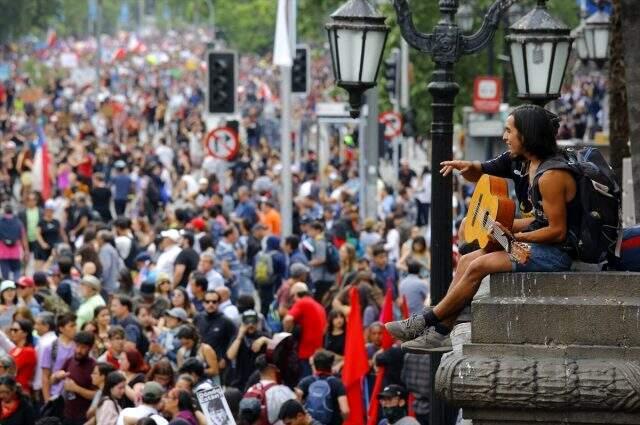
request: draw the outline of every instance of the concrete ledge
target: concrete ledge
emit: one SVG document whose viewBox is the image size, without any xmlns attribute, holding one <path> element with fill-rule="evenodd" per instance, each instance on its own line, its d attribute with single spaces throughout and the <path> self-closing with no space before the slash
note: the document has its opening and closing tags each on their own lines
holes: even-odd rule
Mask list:
<svg viewBox="0 0 640 425">
<path fill-rule="evenodd" d="M 464 355 L 475 356 L 485 356 L 488 358 L 495 358 L 507 356 L 558 359 L 573 359 L 577 360 L 598 358 L 604 360 L 636 361 L 640 361 L 640 347 L 623 348 L 625 347 L 599 346 L 557 345 L 508 344 L 464 344 L 461 351 Z"/>
<path fill-rule="evenodd" d="M 605 345 L 627 347 L 640 346 L 640 298 L 610 298 L 546 297 L 536 298 L 493 297 L 476 301 L 472 305 L 472 343 L 528 344 Z"/>
<path fill-rule="evenodd" d="M 640 297 L 640 273 L 622 272 L 600 272 L 596 273 L 569 272 L 565 273 L 502 273 L 491 275 L 490 280 L 490 297 L 542 297 L 551 296 L 560 297 L 583 296 L 604 296 L 612 298 L 621 297 Z"/>
<path fill-rule="evenodd" d="M 586 411 L 582 412 L 569 411 L 559 414 L 555 412 L 550 412 L 542 410 L 513 410 L 503 409 L 498 411 L 487 409 L 476 409 L 471 408 L 462 410 L 464 419 L 473 419 L 473 425 L 565 425 L 569 424 L 574 425 L 614 424 L 635 425 L 640 424 L 640 415 L 634 414 L 630 414 Z"/>
</svg>

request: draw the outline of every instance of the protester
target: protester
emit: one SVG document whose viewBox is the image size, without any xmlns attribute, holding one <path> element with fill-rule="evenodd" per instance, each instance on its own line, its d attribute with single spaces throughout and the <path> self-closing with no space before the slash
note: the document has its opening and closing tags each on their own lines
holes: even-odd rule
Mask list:
<svg viewBox="0 0 640 425">
<path fill-rule="evenodd" d="M 13 377 L 7 376 L 0 376 L 0 422 L 4 425 L 34 425 L 36 418 L 35 412 L 28 396 L 22 392 L 18 382 Z"/>
</svg>

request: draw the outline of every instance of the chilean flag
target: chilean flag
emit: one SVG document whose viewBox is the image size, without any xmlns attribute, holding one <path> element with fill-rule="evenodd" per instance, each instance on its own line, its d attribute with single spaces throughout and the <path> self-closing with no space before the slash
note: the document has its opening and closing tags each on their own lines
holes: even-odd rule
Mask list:
<svg viewBox="0 0 640 425">
<path fill-rule="evenodd" d="M 33 181 L 32 186 L 34 191 L 40 192 L 43 199 L 47 201 L 51 196 L 50 158 L 47 147 L 46 139 L 42 127 L 38 124 L 37 131 L 38 137 L 34 159 L 33 172 Z"/>
</svg>

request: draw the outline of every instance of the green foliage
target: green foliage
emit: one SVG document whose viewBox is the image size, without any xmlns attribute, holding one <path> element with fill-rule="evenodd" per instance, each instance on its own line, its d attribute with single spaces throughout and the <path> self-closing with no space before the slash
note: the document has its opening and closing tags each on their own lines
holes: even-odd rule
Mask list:
<svg viewBox="0 0 640 425">
<path fill-rule="evenodd" d="M 0 41 L 4 42 L 14 40 L 21 36 L 35 32 L 41 32 L 46 31 L 49 20 L 59 9 L 59 0 L 0 0 L 0 9 L 2 12 L 0 15 Z"/>
</svg>

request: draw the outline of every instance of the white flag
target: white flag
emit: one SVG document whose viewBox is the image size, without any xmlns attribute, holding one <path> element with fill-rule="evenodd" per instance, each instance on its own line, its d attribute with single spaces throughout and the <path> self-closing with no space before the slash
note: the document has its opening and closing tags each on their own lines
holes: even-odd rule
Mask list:
<svg viewBox="0 0 640 425">
<path fill-rule="evenodd" d="M 278 0 L 278 6 L 276 28 L 273 61 L 274 65 L 283 66 L 292 66 L 292 58 L 289 39 L 286 13 L 287 5 L 287 0 Z"/>
</svg>

